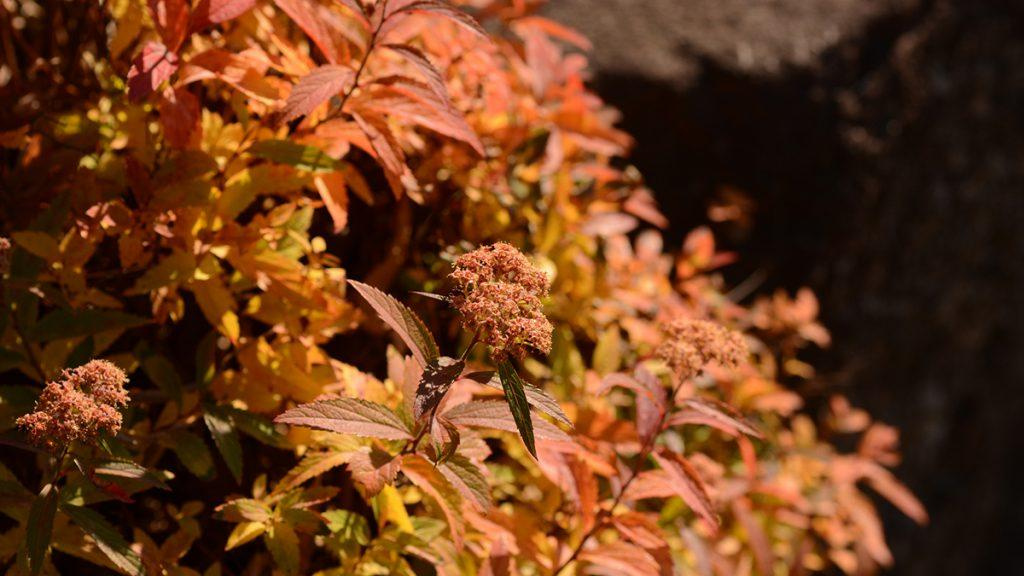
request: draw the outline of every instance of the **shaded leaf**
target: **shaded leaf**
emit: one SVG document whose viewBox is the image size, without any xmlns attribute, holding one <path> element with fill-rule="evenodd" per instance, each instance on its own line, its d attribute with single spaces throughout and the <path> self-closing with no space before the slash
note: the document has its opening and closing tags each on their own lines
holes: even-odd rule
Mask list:
<svg viewBox="0 0 1024 576">
<path fill-rule="evenodd" d="M 148 0 L 152 20 L 164 43 L 168 45 L 171 50 L 177 50 L 184 39 L 186 34 L 190 17 L 190 0 Z"/>
<path fill-rule="evenodd" d="M 416 393 L 413 416 L 418 421 L 422 416 L 434 410 L 449 389 L 452 384 L 460 375 L 465 365 L 464 361 L 444 356 L 430 361 L 423 371 Z"/>
<path fill-rule="evenodd" d="M 80 337 L 87 336 L 110 330 L 131 328 L 148 324 L 151 320 L 117 310 L 107 309 L 91 309 L 83 310 L 57 309 L 44 316 L 40 321 L 29 329 L 27 336 L 30 340 L 37 342 Z"/>
<path fill-rule="evenodd" d="M 499 364 L 499 375 L 508 405 L 521 438 L 529 451 L 535 458 L 537 457 L 532 420 L 524 389 L 524 385 L 513 365 L 506 360 Z"/>
<path fill-rule="evenodd" d="M 225 503 L 216 508 L 216 517 L 223 520 L 234 522 L 241 522 L 245 521 L 256 522 L 264 522 L 270 518 L 272 514 L 271 509 L 265 504 L 256 500 L 247 498 L 238 498 Z"/>
<path fill-rule="evenodd" d="M 212 479 L 215 473 L 215 468 L 213 458 L 209 448 L 202 438 L 195 434 L 186 430 L 176 430 L 161 438 L 161 444 L 175 453 L 179 460 L 188 470 L 201 479 L 206 480 Z"/>
<path fill-rule="evenodd" d="M 344 66 L 326 65 L 317 68 L 299 80 L 293 87 L 284 106 L 282 121 L 286 122 L 298 117 L 307 115 L 313 111 L 319 106 L 348 87 L 354 79 L 355 73 L 349 68 Z"/>
<path fill-rule="evenodd" d="M 200 116 L 200 107 L 199 100 L 185 86 L 174 89 L 166 89 L 158 103 L 161 124 L 167 141 L 175 148 L 186 148 L 189 144 L 192 136 L 199 126 Z"/>
<path fill-rule="evenodd" d="M 194 10 L 192 28 L 196 30 L 200 29 L 211 23 L 222 23 L 234 19 L 248 11 L 256 4 L 256 0 L 201 0 Z"/>
<path fill-rule="evenodd" d="M 371 447 L 365 450 L 353 453 L 349 458 L 348 468 L 354 480 L 363 487 L 368 496 L 372 496 L 378 494 L 389 484 L 393 483 L 397 475 L 401 461 L 389 453 L 375 447 Z"/>
<path fill-rule="evenodd" d="M 741 433 L 760 439 L 763 435 L 752 425 L 730 407 L 723 403 L 701 398 L 690 398 L 685 401 L 683 407 L 672 414 L 668 420 L 670 426 L 691 424 L 706 425 L 720 430 L 736 437 Z"/>
<path fill-rule="evenodd" d="M 275 422 L 312 428 L 345 434 L 394 440 L 411 438 L 409 431 L 395 413 L 385 406 L 365 400 L 354 398 L 337 398 L 311 402 L 289 410 L 275 418 Z"/>
<path fill-rule="evenodd" d="M 290 448 L 290 443 L 286 437 L 279 432 L 271 421 L 257 414 L 230 406 L 222 406 L 221 408 L 231 419 L 239 431 L 268 446 L 284 449 Z"/>
<path fill-rule="evenodd" d="M 599 573 L 608 574 L 620 574 L 624 576 L 647 576 L 660 573 L 657 561 L 644 549 L 634 545 L 619 541 L 603 544 L 591 549 L 583 551 L 579 556 L 580 560 L 604 569 Z"/>
<path fill-rule="evenodd" d="M 96 544 L 105 555 L 123 572 L 130 575 L 139 575 L 144 573 L 142 561 L 115 527 L 111 524 L 97 512 L 88 508 L 63 503 L 60 508 L 81 528 L 95 540 Z"/>
<path fill-rule="evenodd" d="M 463 534 L 465 529 L 461 507 L 461 498 L 458 492 L 441 472 L 431 463 L 419 455 L 412 454 L 404 457 L 401 462 L 402 471 L 413 483 L 434 500 L 443 513 L 448 524 L 452 539 L 457 549 L 461 549 Z"/>
<path fill-rule="evenodd" d="M 307 452 L 301 461 L 291 469 L 279 483 L 275 490 L 284 491 L 296 488 L 307 481 L 321 475 L 334 468 L 349 462 L 352 454 L 341 452 L 328 451 L 324 452 Z"/>
<path fill-rule="evenodd" d="M 337 161 L 332 158 L 316 147 L 300 144 L 287 140 L 262 140 L 249 148 L 249 153 L 257 157 L 315 172 L 329 172 L 337 169 Z"/>
<path fill-rule="evenodd" d="M 286 574 L 298 574 L 301 563 L 298 536 L 290 524 L 282 521 L 271 523 L 264 535 L 264 541 L 273 558 L 276 565 Z"/>
<path fill-rule="evenodd" d="M 58 490 L 51 484 L 46 484 L 38 495 L 33 501 L 26 524 L 25 549 L 30 574 L 38 574 L 42 568 L 52 535 L 53 523 L 59 496 Z"/>
<path fill-rule="evenodd" d="M 365 299 L 387 325 L 393 329 L 408 347 L 420 366 L 424 368 L 440 356 L 438 348 L 431 333 L 421 319 L 410 309 L 389 295 L 369 285 L 349 279 L 349 283 Z"/>
<path fill-rule="evenodd" d="M 127 76 L 128 92 L 130 100 L 134 102 L 140 102 L 155 91 L 164 81 L 168 80 L 178 68 L 178 56 L 166 46 L 159 42 L 149 42 L 143 48 L 142 52 L 135 58 Z"/>
<path fill-rule="evenodd" d="M 204 411 L 204 421 L 218 449 L 237 484 L 241 484 L 241 480 L 243 468 L 243 455 L 237 431 L 228 417 L 214 406 L 208 406 Z"/>
<path fill-rule="evenodd" d="M 250 522 L 238 523 L 228 537 L 225 547 L 225 552 L 252 541 L 266 532 L 266 524 L 263 522 Z"/>
<path fill-rule="evenodd" d="M 94 475 L 122 478 L 141 481 L 146 485 L 160 488 L 165 490 L 169 490 L 169 488 L 162 478 L 148 469 L 130 461 L 114 460 L 95 465 L 92 470 Z"/>
</svg>

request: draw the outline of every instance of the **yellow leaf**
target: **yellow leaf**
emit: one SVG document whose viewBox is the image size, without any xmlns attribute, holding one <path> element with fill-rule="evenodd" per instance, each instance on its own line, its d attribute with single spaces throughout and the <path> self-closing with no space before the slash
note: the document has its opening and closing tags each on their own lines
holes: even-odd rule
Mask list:
<svg viewBox="0 0 1024 576">
<path fill-rule="evenodd" d="M 315 175 L 314 180 L 316 188 L 322 199 L 334 223 L 333 230 L 336 234 L 341 232 L 347 224 L 348 216 L 348 195 L 345 177 L 341 171 Z"/>
<path fill-rule="evenodd" d="M 401 496 L 395 487 L 391 485 L 385 485 L 383 489 L 374 498 L 375 507 L 377 511 L 378 525 L 381 530 L 389 523 L 396 525 L 401 531 L 409 533 L 414 533 L 414 529 L 407 511 L 402 500 Z"/>
<path fill-rule="evenodd" d="M 196 265 L 193 255 L 176 249 L 168 256 L 147 270 L 126 293 L 130 295 L 147 293 L 172 284 L 181 284 L 189 280 L 193 276 Z"/>
<path fill-rule="evenodd" d="M 227 551 L 247 543 L 262 535 L 266 530 L 266 525 L 262 522 L 242 522 L 236 526 L 229 536 L 224 550 Z"/>
<path fill-rule="evenodd" d="M 240 335 L 240 327 L 238 317 L 234 310 L 236 303 L 232 294 L 224 285 L 219 277 L 214 277 L 209 280 L 191 283 L 190 287 L 202 312 L 212 326 L 229 338 L 233 342 L 237 342 Z"/>
</svg>

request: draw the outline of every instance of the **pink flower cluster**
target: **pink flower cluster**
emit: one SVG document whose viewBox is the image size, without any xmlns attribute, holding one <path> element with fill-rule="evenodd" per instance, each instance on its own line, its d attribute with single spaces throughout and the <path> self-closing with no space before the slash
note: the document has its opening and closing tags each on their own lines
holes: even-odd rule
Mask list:
<svg viewBox="0 0 1024 576">
<path fill-rule="evenodd" d="M 550 352 L 552 341 L 552 325 L 544 315 L 542 299 L 548 295 L 549 281 L 545 273 L 530 263 L 526 256 L 509 244 L 501 242 L 472 251 L 458 258 L 449 277 L 454 285 L 451 302 L 463 317 L 463 325 L 467 330 L 478 333 L 492 349 L 492 356 L 499 361 L 510 355 L 519 358 L 525 357 L 528 347 L 545 354 Z"/>
<path fill-rule="evenodd" d="M 686 318 L 680 318 L 662 326 L 665 338 L 656 350 L 656 355 L 665 361 L 678 377 L 683 380 L 697 376 L 707 365 L 713 362 L 723 366 L 736 367 L 749 351 L 741 335 L 713 322 Z"/>
<path fill-rule="evenodd" d="M 75 441 L 92 442 L 103 432 L 114 435 L 121 429 L 122 419 L 119 409 L 128 404 L 129 396 L 125 388 L 128 378 L 120 368 L 105 360 L 94 360 L 75 369 L 63 371 L 61 379 L 48 383 L 36 401 L 34 412 L 25 415 L 17 420 L 17 425 L 24 430 L 32 443 L 50 450 L 67 445 Z"/>
</svg>

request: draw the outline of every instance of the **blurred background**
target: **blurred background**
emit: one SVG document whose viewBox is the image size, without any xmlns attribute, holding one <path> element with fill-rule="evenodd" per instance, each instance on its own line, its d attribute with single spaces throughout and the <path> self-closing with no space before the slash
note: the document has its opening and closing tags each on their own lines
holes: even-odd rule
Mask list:
<svg viewBox="0 0 1024 576">
<path fill-rule="evenodd" d="M 729 270 L 731 282 L 756 284 L 759 291 L 810 286 L 821 299 L 823 321 L 833 331 L 834 345 L 815 359 L 821 395 L 840 389 L 876 417 L 901 428 L 905 459 L 898 473 L 923 499 L 933 519 L 921 529 L 880 501 L 897 564 L 890 574 L 904 576 L 1011 574 L 1024 551 L 1024 469 L 1018 464 L 1024 443 L 1024 247 L 1024 2 L 985 0 L 553 0 L 548 15 L 581 31 L 593 41 L 594 85 L 603 98 L 623 112 L 622 127 L 638 139 L 633 160 L 674 222 L 669 237 L 677 247 L 686 231 L 709 222 L 726 247 L 740 251 L 741 261 Z"/>
</svg>

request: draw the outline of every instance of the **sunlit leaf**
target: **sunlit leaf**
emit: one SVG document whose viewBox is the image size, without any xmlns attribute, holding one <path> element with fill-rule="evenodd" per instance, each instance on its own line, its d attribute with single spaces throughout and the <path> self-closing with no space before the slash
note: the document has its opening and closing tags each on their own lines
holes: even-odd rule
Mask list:
<svg viewBox="0 0 1024 576">
<path fill-rule="evenodd" d="M 214 406 L 208 406 L 204 411 L 204 421 L 213 439 L 229 470 L 237 483 L 241 483 L 243 464 L 243 455 L 237 431 L 229 418 Z"/>
<path fill-rule="evenodd" d="M 423 322 L 414 312 L 389 295 L 371 286 L 350 279 L 348 283 L 356 289 L 377 313 L 384 322 L 395 331 L 407 346 L 421 367 L 425 367 L 440 356 L 437 345 L 432 335 Z"/>
<path fill-rule="evenodd" d="M 528 402 L 525 395 L 524 386 L 514 366 L 506 360 L 499 364 L 499 375 L 508 405 L 521 438 L 529 451 L 536 459 L 537 456 L 534 437 L 534 430 Z"/>
<path fill-rule="evenodd" d="M 61 504 L 61 510 L 67 515 L 81 528 L 95 540 L 96 544 L 100 549 L 122 572 L 133 576 L 144 574 L 142 561 L 115 527 L 97 512 L 88 508 L 65 504 Z"/>
<path fill-rule="evenodd" d="M 298 574 L 301 562 L 298 537 L 295 531 L 289 523 L 280 521 L 271 523 L 264 534 L 264 540 L 278 568 L 286 574 Z"/>
<path fill-rule="evenodd" d="M 424 370 L 416 392 L 413 415 L 416 420 L 420 419 L 423 415 L 433 411 L 463 370 L 466 362 L 448 357 L 439 357 L 429 362 Z"/>
<path fill-rule="evenodd" d="M 348 67 L 333 65 L 326 65 L 317 68 L 299 80 L 292 89 L 283 110 L 283 121 L 288 121 L 295 118 L 309 114 L 322 104 L 348 87 L 354 79 L 354 71 Z"/>
<path fill-rule="evenodd" d="M 337 398 L 316 401 L 293 408 L 276 417 L 274 422 L 325 430 L 345 434 L 386 439 L 406 439 L 411 438 L 409 431 L 395 413 L 385 406 L 365 400 L 354 398 Z"/>
</svg>

